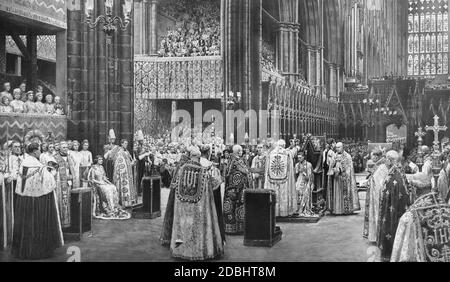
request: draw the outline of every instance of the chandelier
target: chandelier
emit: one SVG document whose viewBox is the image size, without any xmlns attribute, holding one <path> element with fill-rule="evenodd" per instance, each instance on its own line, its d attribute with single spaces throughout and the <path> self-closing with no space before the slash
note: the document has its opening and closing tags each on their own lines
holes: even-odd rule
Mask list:
<svg viewBox="0 0 450 282">
<path fill-rule="evenodd" d="M 133 0 L 124 0 L 124 4 L 122 6 L 123 18 L 113 14 L 114 0 L 104 0 L 105 6 L 105 14 L 97 16 L 94 20 L 93 14 L 94 12 L 94 0 L 86 0 L 85 4 L 85 8 L 86 22 L 91 29 L 96 28 L 99 24 L 103 24 L 103 30 L 106 34 L 110 36 L 114 33 L 119 29 L 125 31 L 128 27 L 131 21 L 131 14 L 132 10 Z"/>
</svg>

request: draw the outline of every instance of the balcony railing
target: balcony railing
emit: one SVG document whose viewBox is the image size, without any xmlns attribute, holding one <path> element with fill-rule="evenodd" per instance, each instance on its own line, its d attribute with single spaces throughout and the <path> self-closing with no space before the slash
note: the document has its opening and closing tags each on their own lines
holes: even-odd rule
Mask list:
<svg viewBox="0 0 450 282">
<path fill-rule="evenodd" d="M 223 77 L 222 58 L 219 56 L 197 57 L 163 57 L 135 56 L 134 66 L 135 82 L 135 97 L 138 99 L 201 99 L 221 99 L 221 95 L 223 87 Z"/>
<path fill-rule="evenodd" d="M 32 114 L 4 113 L 0 113 L 0 144 L 2 144 L 9 140 L 22 140 L 31 130 L 38 130 L 40 134 L 46 137 L 50 131 L 55 138 L 62 140 L 66 139 L 67 129 L 67 116 Z"/>
</svg>

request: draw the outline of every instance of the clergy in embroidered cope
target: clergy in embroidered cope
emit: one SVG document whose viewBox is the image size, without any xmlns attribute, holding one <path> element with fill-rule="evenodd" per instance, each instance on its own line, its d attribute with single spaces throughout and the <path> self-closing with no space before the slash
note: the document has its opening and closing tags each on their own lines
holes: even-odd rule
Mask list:
<svg viewBox="0 0 450 282">
<path fill-rule="evenodd" d="M 398 163 L 399 157 L 398 153 L 395 151 L 389 151 L 386 155 L 386 164 L 389 169 L 388 175 L 385 179 L 381 194 L 378 227 L 377 244 L 381 252 L 381 257 L 382 261 L 389 261 L 391 256 L 392 249 L 400 217 L 405 213 L 410 203 L 410 196 L 408 192 L 408 185 L 406 177 Z"/>
<path fill-rule="evenodd" d="M 227 166 L 225 174 L 225 188 L 223 210 L 225 225 L 225 232 L 228 234 L 242 234 L 244 230 L 244 190 L 253 188 L 253 180 L 249 169 L 242 157 L 243 155 L 243 150 L 241 146 L 237 145 L 233 147 L 233 152 L 230 157 L 228 166 Z"/>
<path fill-rule="evenodd" d="M 371 159 L 374 163 L 373 172 L 369 177 L 368 182 L 368 189 L 366 193 L 366 203 L 364 227 L 364 237 L 368 239 L 370 243 L 375 243 L 377 238 L 379 211 L 381 193 L 384 183 L 384 181 L 388 174 L 389 170 L 386 164 L 386 160 L 382 153 L 382 150 L 376 149 L 371 155 Z"/>
<path fill-rule="evenodd" d="M 189 260 L 198 261 L 219 258 L 223 253 L 223 243 L 214 200 L 212 179 L 207 169 L 200 164 L 200 150 L 196 147 L 189 148 L 191 160 L 181 167 L 174 184 L 175 188 L 175 194 L 173 224 L 170 247 L 173 257 Z"/>
<path fill-rule="evenodd" d="M 433 192 L 419 198 L 411 207 L 400 219 L 396 233 L 390 262 L 450 262 L 450 205 L 444 202 L 439 193 Z"/>
<path fill-rule="evenodd" d="M 286 217 L 294 215 L 297 210 L 297 193 L 295 183 L 293 159 L 296 155 L 298 150 L 297 148 L 287 149 L 285 148 L 286 144 L 284 140 L 279 140 L 277 143 L 276 148 L 270 153 L 266 164 L 265 179 L 265 183 L 264 188 L 267 189 L 274 190 L 277 196 L 276 207 L 276 217 Z"/>
</svg>

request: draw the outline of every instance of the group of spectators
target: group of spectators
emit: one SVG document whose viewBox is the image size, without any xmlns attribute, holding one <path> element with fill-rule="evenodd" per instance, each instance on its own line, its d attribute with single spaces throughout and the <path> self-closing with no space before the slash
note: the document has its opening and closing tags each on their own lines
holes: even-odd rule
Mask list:
<svg viewBox="0 0 450 282">
<path fill-rule="evenodd" d="M 347 143 L 347 141 L 344 145 L 345 149 L 352 157 L 355 173 L 359 173 L 364 172 L 365 168 L 366 168 L 366 164 L 368 152 L 368 143 L 356 142 Z"/>
<path fill-rule="evenodd" d="M 45 115 L 64 115 L 64 110 L 59 96 L 54 96 L 50 93 L 44 94 L 44 89 L 40 84 L 35 91 L 31 90 L 27 91 L 27 86 L 24 82 L 20 84 L 18 88 L 12 89 L 10 82 L 4 82 L 2 91 L 0 94 L 0 113 L 36 114 Z"/>
<path fill-rule="evenodd" d="M 203 56 L 213 56 L 220 55 L 220 1 L 193 0 L 179 0 L 177 1 L 164 1 L 158 6 L 160 11 L 176 20 L 175 28 L 169 27 L 166 33 L 161 36 L 160 47 L 158 54 L 162 57 L 180 57 Z"/>
<path fill-rule="evenodd" d="M 273 47 L 270 43 L 265 40 L 262 41 L 261 60 L 262 68 L 268 71 L 276 73 L 280 73 L 278 69 L 275 65 L 275 51 Z"/>
</svg>

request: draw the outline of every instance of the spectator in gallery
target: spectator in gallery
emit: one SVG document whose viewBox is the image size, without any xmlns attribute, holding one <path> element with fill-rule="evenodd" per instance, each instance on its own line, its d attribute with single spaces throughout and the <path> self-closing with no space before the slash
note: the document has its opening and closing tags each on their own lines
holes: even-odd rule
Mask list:
<svg viewBox="0 0 450 282">
<path fill-rule="evenodd" d="M 20 84 L 19 88 L 21 91 L 21 99 L 24 103 L 25 102 L 28 100 L 28 93 L 26 91 L 26 83 L 24 82 Z"/>
<path fill-rule="evenodd" d="M 10 101 L 8 97 L 5 95 L 6 96 L 1 96 L 0 111 L 0 113 L 13 113 L 13 109 L 10 105 Z"/>
<path fill-rule="evenodd" d="M 48 93 L 45 97 L 45 113 L 51 115 L 53 115 L 55 112 L 55 105 L 53 101 L 53 95 L 49 94 Z"/>
<path fill-rule="evenodd" d="M 21 90 L 18 88 L 17 88 L 13 90 L 14 101 L 13 99 L 10 104 L 13 109 L 13 112 L 16 113 L 22 113 L 25 111 L 24 107 L 24 103 L 21 99 Z"/>
<path fill-rule="evenodd" d="M 35 105 L 36 113 L 41 114 L 45 114 L 46 112 L 46 106 L 43 102 L 43 93 L 41 92 L 37 92 L 35 101 L 36 99 Z"/>
<path fill-rule="evenodd" d="M 13 100 L 13 98 L 10 92 L 11 88 L 10 82 L 5 82 L 3 85 L 3 89 L 0 96 L 2 97 L 4 96 L 8 97 L 11 102 Z"/>
<path fill-rule="evenodd" d="M 54 100 L 55 114 L 58 115 L 64 115 L 64 112 L 63 107 L 61 102 L 61 98 L 59 96 L 55 96 Z"/>
<path fill-rule="evenodd" d="M 24 104 L 25 111 L 23 112 L 27 113 L 32 114 L 38 113 L 37 112 L 36 106 L 34 100 L 34 95 L 33 91 L 29 91 L 28 93 L 27 91 L 27 100 Z"/>
</svg>

